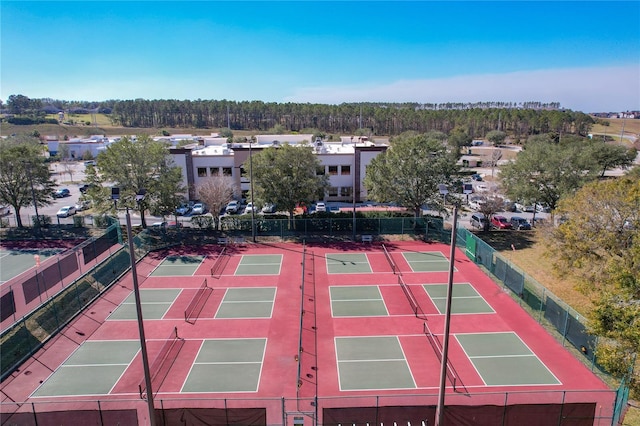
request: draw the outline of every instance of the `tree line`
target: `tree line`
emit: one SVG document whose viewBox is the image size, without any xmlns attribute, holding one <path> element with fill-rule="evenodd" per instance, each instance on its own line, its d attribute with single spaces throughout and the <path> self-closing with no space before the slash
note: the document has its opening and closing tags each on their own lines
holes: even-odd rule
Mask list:
<svg viewBox="0 0 640 426">
<path fill-rule="evenodd" d="M 561 109 L 559 103 L 524 102 L 430 103 L 381 103 L 377 102 L 345 103 L 337 105 L 302 103 L 281 103 L 256 101 L 147 99 L 121 100 L 111 100 L 100 102 L 75 102 L 46 99 L 31 100 L 23 95 L 10 95 L 6 105 L 1 105 L 6 111 L 16 114 L 26 113 L 53 107 L 68 111 L 80 107 L 97 112 L 107 112 L 113 123 L 125 127 L 148 128 L 191 128 L 212 129 L 227 128 L 238 130 L 266 132 L 276 127 L 285 132 L 299 132 L 308 129 L 317 129 L 325 133 L 372 135 L 398 135 L 406 131 L 415 131 L 419 132 L 438 131 L 448 134 L 455 130 L 464 132 L 473 138 L 484 137 L 489 131 L 500 130 L 512 135 L 517 140 L 533 135 L 549 133 L 586 135 L 594 122 L 593 118 L 582 112 Z"/>
</svg>

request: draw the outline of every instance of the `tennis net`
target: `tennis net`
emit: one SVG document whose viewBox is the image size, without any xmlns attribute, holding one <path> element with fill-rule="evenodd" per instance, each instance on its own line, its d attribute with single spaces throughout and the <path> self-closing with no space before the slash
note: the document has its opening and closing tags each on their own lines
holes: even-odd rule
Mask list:
<svg viewBox="0 0 640 426">
<path fill-rule="evenodd" d="M 437 356 L 439 361 L 442 362 L 443 352 L 443 348 L 440 342 L 437 338 L 431 331 L 426 321 L 423 324 L 423 331 Z M 453 386 L 454 390 L 456 389 L 457 379 L 457 375 L 451 364 L 447 358 L 446 373 L 449 380 Z"/>
<path fill-rule="evenodd" d="M 189 323 L 191 319 L 196 319 L 199 315 L 204 306 L 205 303 L 213 290 L 211 287 L 208 287 L 207 279 L 205 278 L 185 311 L 185 321 Z"/>
<path fill-rule="evenodd" d="M 158 391 L 160 387 L 166 378 L 179 353 L 185 342 L 184 339 L 180 338 L 178 335 L 177 327 L 175 327 L 171 334 L 150 366 L 151 382 L 152 390 Z M 147 389 L 146 384 L 146 380 L 143 378 L 139 385 L 140 397 L 145 399 Z"/>
<path fill-rule="evenodd" d="M 382 244 L 382 248 L 385 256 L 387 260 L 391 267 L 394 274 L 398 273 L 398 268 L 395 262 L 392 258 L 390 254 L 384 244 Z"/>
<path fill-rule="evenodd" d="M 226 255 L 226 251 L 227 247 L 225 245 L 218 255 L 214 263 L 211 268 L 211 276 L 217 279 L 219 278 L 224 268 Z"/>
<path fill-rule="evenodd" d="M 412 291 L 408 285 L 404 281 L 401 274 L 398 274 L 397 277 L 400 285 L 405 295 L 411 306 L 413 313 L 417 318 L 420 314 L 424 314 L 419 305 Z"/>
</svg>

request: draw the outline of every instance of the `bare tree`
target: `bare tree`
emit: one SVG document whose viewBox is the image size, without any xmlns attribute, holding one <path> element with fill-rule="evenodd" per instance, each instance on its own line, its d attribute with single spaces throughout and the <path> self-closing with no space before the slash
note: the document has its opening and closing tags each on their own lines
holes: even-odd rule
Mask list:
<svg viewBox="0 0 640 426">
<path fill-rule="evenodd" d="M 207 205 L 212 213 L 215 229 L 218 229 L 219 225 L 219 213 L 224 206 L 230 201 L 231 201 L 236 190 L 233 180 L 230 176 L 212 176 L 197 186 L 196 191 L 198 198 Z"/>
<path fill-rule="evenodd" d="M 499 149 L 493 149 L 492 151 L 490 163 L 492 172 L 491 175 L 493 178 L 496 165 L 497 167 L 498 162 L 502 157 L 502 151 Z"/>
<path fill-rule="evenodd" d="M 60 162 L 61 166 L 63 170 L 63 174 L 68 174 L 71 181 L 72 183 L 73 181 L 73 175 L 75 171 L 74 168 L 75 163 L 71 161 L 65 160 Z"/>
</svg>

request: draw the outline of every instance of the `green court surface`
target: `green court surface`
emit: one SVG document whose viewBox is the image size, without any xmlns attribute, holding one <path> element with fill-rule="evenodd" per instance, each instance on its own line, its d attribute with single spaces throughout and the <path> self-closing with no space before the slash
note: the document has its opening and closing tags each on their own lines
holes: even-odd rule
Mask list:
<svg viewBox="0 0 640 426">
<path fill-rule="evenodd" d="M 414 389 L 416 385 L 397 336 L 376 336 L 374 337 L 336 337 L 335 340 L 340 390 L 369 390 L 392 389 Z"/>
<path fill-rule="evenodd" d="M 231 288 L 227 289 L 218 310 L 215 315 L 215 318 L 271 318 L 276 291 L 276 287 L 259 287 L 257 288 Z"/>
<path fill-rule="evenodd" d="M 440 252 L 402 252 L 404 258 L 411 268 L 413 272 L 443 272 L 449 270 L 449 260 Z"/>
<path fill-rule="evenodd" d="M 283 256 L 281 255 L 243 255 L 236 269 L 235 275 L 279 275 Z"/>
<path fill-rule="evenodd" d="M 130 364 L 140 349 L 139 341 L 86 341 L 34 392 L 33 397 L 44 397 L 74 395 L 101 395 L 108 394 Z"/>
<path fill-rule="evenodd" d="M 223 339 L 205 340 L 202 345 L 181 391 L 185 393 L 196 392 L 257 392 L 258 390 L 260 376 L 267 340 L 262 338 L 254 339 Z"/>
<path fill-rule="evenodd" d="M 330 289 L 332 316 L 336 317 L 354 317 L 387 316 L 388 312 L 378 286 L 332 286 Z"/>
<path fill-rule="evenodd" d="M 468 283 L 453 284 L 452 293 L 451 314 L 469 314 L 492 313 L 496 312 L 491 307 L 477 291 Z M 441 315 L 446 312 L 446 308 L 447 284 L 425 284 L 423 287 L 430 297 Z"/>
<path fill-rule="evenodd" d="M 143 319 L 147 320 L 152 319 L 162 319 L 173 303 L 179 294 L 181 290 L 177 289 L 140 289 L 140 295 Z M 135 296 L 132 292 L 111 314 L 106 320 L 137 320 L 137 313 L 135 303 Z"/>
<path fill-rule="evenodd" d="M 493 333 L 453 334 L 460 344 L 486 385 L 493 386 L 544 385 L 556 385 L 561 383 L 530 349 L 523 342 L 514 332 L 497 332 Z"/>
<path fill-rule="evenodd" d="M 348 254 L 342 253 L 331 253 L 325 255 L 327 266 L 327 274 L 343 274 L 366 273 L 371 273 L 372 269 L 365 253 Z"/>
<path fill-rule="evenodd" d="M 35 249 L 10 250 L 0 249 L 0 283 L 7 281 L 36 266 L 36 262 L 35 255 L 39 255 L 41 265 L 47 259 L 63 251 L 63 249 L 53 249 L 49 248 L 45 249 Z"/>
<path fill-rule="evenodd" d="M 192 276 L 204 260 L 204 256 L 168 256 L 154 269 L 150 276 Z"/>
</svg>

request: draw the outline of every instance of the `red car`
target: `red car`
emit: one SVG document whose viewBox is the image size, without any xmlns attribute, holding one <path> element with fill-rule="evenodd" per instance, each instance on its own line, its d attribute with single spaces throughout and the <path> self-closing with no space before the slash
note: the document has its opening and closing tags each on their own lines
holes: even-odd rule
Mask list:
<svg viewBox="0 0 640 426">
<path fill-rule="evenodd" d="M 498 215 L 492 217 L 491 222 L 492 226 L 498 229 L 512 229 L 512 225 L 506 217 Z"/>
</svg>

